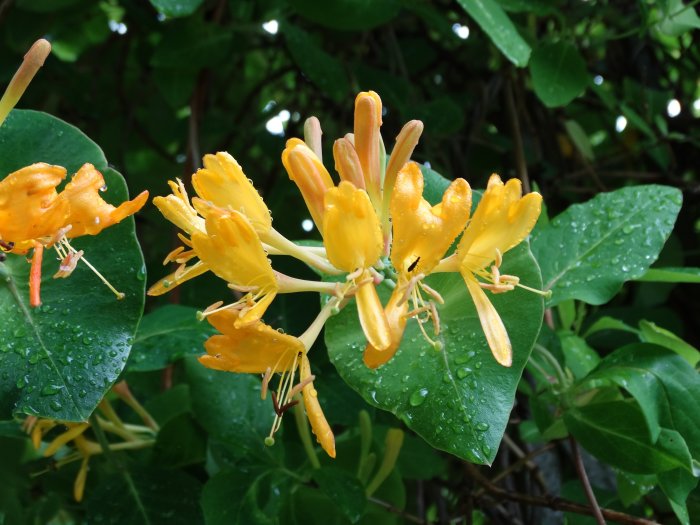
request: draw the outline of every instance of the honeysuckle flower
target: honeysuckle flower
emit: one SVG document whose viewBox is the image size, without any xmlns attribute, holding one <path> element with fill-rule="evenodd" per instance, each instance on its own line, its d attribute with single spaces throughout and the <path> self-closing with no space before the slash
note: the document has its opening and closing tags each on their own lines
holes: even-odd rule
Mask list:
<svg viewBox="0 0 700 525">
<path fill-rule="evenodd" d="M 0 101 L 0 126 L 3 123 L 7 116 L 17 103 L 38 71 L 43 65 L 51 50 L 51 45 L 46 39 L 38 39 L 24 56 L 23 62 L 9 83 Z"/>
<path fill-rule="evenodd" d="M 62 262 L 56 277 L 68 277 L 83 254 L 71 246 L 68 239 L 86 235 L 95 235 L 139 210 L 147 200 L 148 192 L 144 191 L 133 200 L 124 202 L 117 208 L 104 201 L 99 194 L 99 189 L 105 186 L 104 177 L 90 164 L 84 164 L 60 194 L 55 189 L 66 176 L 66 168 L 41 163 L 37 163 L 12 173 L 0 182 L 0 246 L 2 251 L 23 254 L 34 248 L 30 276 L 30 304 L 37 307 L 40 303 L 41 266 L 44 247 L 54 247 Z M 82 259 L 119 298 L 123 297 L 83 257 Z"/>
<path fill-rule="evenodd" d="M 424 181 L 419 166 L 411 161 L 403 167 L 397 175 L 391 198 L 390 208 L 393 229 L 391 253 L 391 262 L 398 273 L 397 284 L 385 309 L 385 313 L 390 326 L 391 344 L 383 351 L 370 343 L 365 351 L 364 360 L 368 367 L 374 368 L 388 361 L 398 349 L 408 317 L 416 317 L 427 341 L 432 341 L 423 328 L 423 324 L 430 319 L 439 328 L 439 318 L 433 301 L 424 299 L 423 292 L 438 302 L 443 302 L 439 294 L 422 282 L 423 278 L 432 272 L 466 224 L 471 206 L 471 190 L 465 179 L 457 179 L 446 189 L 439 204 L 432 206 L 423 198 Z M 409 303 L 413 304 L 412 312 L 407 311 Z"/>
<path fill-rule="evenodd" d="M 510 366 L 512 362 L 512 347 L 503 322 L 484 291 L 485 289 L 493 293 L 501 293 L 513 290 L 515 286 L 520 286 L 518 277 L 499 273 L 503 254 L 517 245 L 527 237 L 537 221 L 541 210 L 542 196 L 536 192 L 522 196 L 521 182 L 517 179 L 509 179 L 505 185 L 498 175 L 492 175 L 476 210 L 462 236 L 455 253 L 440 264 L 440 271 L 459 271 L 474 302 L 487 341 L 495 359 L 503 366 Z M 486 282 L 478 281 L 478 276 Z"/>
<path fill-rule="evenodd" d="M 298 338 L 280 332 L 260 321 L 240 325 L 240 311 L 227 309 L 213 313 L 207 319 L 222 334 L 211 336 L 205 343 L 206 355 L 200 357 L 199 362 L 210 368 L 231 372 L 264 374 L 263 388 L 261 394 L 265 399 L 269 383 L 274 374 L 280 374 L 279 388 L 272 394 L 276 414 L 270 434 L 269 441 L 280 425 L 282 416 L 287 409 L 296 404 L 295 397 L 301 392 L 306 413 L 312 429 L 323 449 L 332 457 L 336 456 L 334 435 L 319 404 L 307 353 L 317 336 L 322 323 L 315 323 L 305 334 Z M 299 380 L 297 384 L 297 372 Z"/>
</svg>

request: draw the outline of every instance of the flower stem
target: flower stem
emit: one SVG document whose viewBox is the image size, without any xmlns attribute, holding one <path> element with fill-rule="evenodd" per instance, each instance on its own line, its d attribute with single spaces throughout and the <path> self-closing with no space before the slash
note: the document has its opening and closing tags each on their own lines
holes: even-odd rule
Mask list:
<svg viewBox="0 0 700 525">
<path fill-rule="evenodd" d="M 312 442 L 311 435 L 306 416 L 305 418 L 304 407 L 299 395 L 296 395 L 296 400 L 300 401 L 293 409 L 297 429 L 303 446 L 307 456 L 311 464 L 314 469 L 319 469 L 321 465 Z"/>
</svg>

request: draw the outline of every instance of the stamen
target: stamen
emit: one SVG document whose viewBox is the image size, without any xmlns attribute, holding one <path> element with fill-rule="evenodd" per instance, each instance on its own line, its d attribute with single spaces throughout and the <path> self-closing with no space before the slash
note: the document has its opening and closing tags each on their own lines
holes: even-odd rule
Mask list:
<svg viewBox="0 0 700 525">
<path fill-rule="evenodd" d="M 397 306 L 402 306 L 409 298 L 413 292 L 416 285 L 419 281 L 425 277 L 425 273 L 421 273 L 412 277 L 406 285 L 406 289 L 401 299 L 397 302 Z"/>
<path fill-rule="evenodd" d="M 432 323 L 433 321 L 434 335 L 437 336 L 440 334 L 440 322 L 439 315 L 435 303 L 431 301 L 429 303 L 431 315 Z"/>
<path fill-rule="evenodd" d="M 228 283 L 227 286 L 230 289 L 243 293 L 250 293 L 259 291 L 260 287 L 258 286 L 249 286 L 237 285 L 232 283 Z"/>
<path fill-rule="evenodd" d="M 438 303 L 442 305 L 445 303 L 444 299 L 441 294 L 431 287 L 425 283 L 421 282 L 420 287 Z"/>
<path fill-rule="evenodd" d="M 365 270 L 362 268 L 358 268 L 357 270 L 347 275 L 346 278 L 347 281 L 352 281 L 359 277 L 363 272 Z"/>
<path fill-rule="evenodd" d="M 114 293 L 118 300 L 124 299 L 125 294 L 116 290 L 102 274 L 85 258 L 81 256 L 79 259 L 81 261 L 93 271 L 98 277 L 108 288 L 113 293 Z M 64 235 L 60 242 L 68 251 L 74 254 L 79 252 L 73 248 L 65 237 L 65 232 Z"/>
<path fill-rule="evenodd" d="M 500 267 L 502 263 L 502 256 L 501 252 L 497 247 L 495 250 L 495 263 L 496 267 Z"/>
<path fill-rule="evenodd" d="M 65 257 L 63 257 L 59 266 L 59 270 L 53 275 L 53 278 L 66 278 L 70 276 L 77 266 L 78 262 L 84 253 L 82 249 L 80 251 L 68 253 Z"/>
<path fill-rule="evenodd" d="M 272 369 L 268 366 L 263 377 L 262 383 L 261 394 L 261 399 L 265 401 L 267 394 L 267 392 L 272 375 Z"/>
<path fill-rule="evenodd" d="M 289 392 L 288 397 L 292 398 L 296 396 L 300 392 L 301 392 L 303 388 L 314 381 L 315 375 L 312 374 L 308 377 L 293 387 Z"/>
</svg>

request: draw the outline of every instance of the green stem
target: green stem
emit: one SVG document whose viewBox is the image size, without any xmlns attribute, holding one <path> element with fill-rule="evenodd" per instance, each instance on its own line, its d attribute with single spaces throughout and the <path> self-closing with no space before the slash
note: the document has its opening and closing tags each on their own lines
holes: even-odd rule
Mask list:
<svg viewBox="0 0 700 525">
<path fill-rule="evenodd" d="M 300 402 L 293 408 L 297 428 L 300 438 L 307 456 L 311 464 L 314 469 L 319 469 L 321 465 L 315 450 L 312 440 L 303 405 L 299 395 L 295 398 Z"/>
</svg>

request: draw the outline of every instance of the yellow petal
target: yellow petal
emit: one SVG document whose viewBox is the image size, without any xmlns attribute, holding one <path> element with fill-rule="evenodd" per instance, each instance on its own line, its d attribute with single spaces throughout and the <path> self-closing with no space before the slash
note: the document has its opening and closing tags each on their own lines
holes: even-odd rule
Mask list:
<svg viewBox="0 0 700 525">
<path fill-rule="evenodd" d="M 365 182 L 363 176 L 362 167 L 354 147 L 352 143 L 346 138 L 342 138 L 334 141 L 333 154 L 335 162 L 335 170 L 339 173 L 340 179 L 353 183 L 358 189 L 365 189 Z"/>
<path fill-rule="evenodd" d="M 83 165 L 66 186 L 59 196 L 68 201 L 71 210 L 65 224 L 71 224 L 71 228 L 65 236 L 72 238 L 84 235 L 96 235 L 106 228 L 117 223 L 140 210 L 146 202 L 148 197 L 148 192 L 144 191 L 132 200 L 123 202 L 117 208 L 103 200 L 99 193 L 100 189 L 106 185 L 101 173 L 91 164 L 87 163 Z"/>
<path fill-rule="evenodd" d="M 387 318 L 383 309 L 375 287 L 372 281 L 367 283 L 360 285 L 355 295 L 356 299 L 359 319 L 364 333 L 367 338 L 369 344 L 379 351 L 383 351 L 389 348 L 392 343 L 391 332 Z M 359 280 L 363 280 L 371 277 L 368 271 L 365 271 Z"/>
<path fill-rule="evenodd" d="M 258 233 L 263 234 L 271 229 L 271 219 L 270 212 L 257 191 L 244 173 L 241 167 L 231 155 L 225 152 L 220 152 L 215 155 L 209 154 L 203 158 L 204 168 L 197 171 L 192 177 L 192 183 L 199 196 L 219 207 L 237 211 L 246 216 Z"/>
<path fill-rule="evenodd" d="M 256 287 L 262 290 L 277 289 L 276 280 L 270 263 L 254 228 L 245 216 L 235 210 L 229 213 L 211 207 L 206 217 L 206 234 L 195 231 L 191 238 L 193 247 L 198 256 L 216 275 L 230 283 L 242 287 Z"/>
<path fill-rule="evenodd" d="M 498 313 L 477 281 L 471 273 L 467 272 L 461 272 L 475 305 L 484 334 L 493 355 L 497 362 L 503 366 L 508 367 L 512 366 L 512 347 L 505 327 Z"/>
<path fill-rule="evenodd" d="M 74 482 L 73 494 L 76 502 L 81 502 L 83 498 L 88 469 L 89 456 L 84 456 L 81 463 L 78 473 Z"/>
<path fill-rule="evenodd" d="M 196 231 L 205 232 L 204 219 L 198 215 L 196 211 L 190 203 L 187 193 L 184 186 L 179 179 L 176 184 L 173 180 L 168 182 L 172 190 L 172 194 L 164 197 L 158 196 L 153 199 L 153 203 L 165 217 L 167 219 L 189 235 Z"/>
<path fill-rule="evenodd" d="M 213 326 L 224 334 L 211 336 L 205 343 L 206 355 L 200 357 L 199 361 L 205 366 L 213 369 L 244 373 L 265 373 L 268 368 L 276 372 L 280 372 L 290 369 L 299 353 L 305 353 L 304 345 L 295 337 L 280 332 L 261 322 L 250 324 L 240 328 L 236 328 L 236 322 L 239 317 L 239 312 L 234 309 L 226 309 L 210 315 L 206 318 Z"/>
<path fill-rule="evenodd" d="M 498 176 L 492 176 L 479 204 L 460 241 L 457 251 L 458 258 L 464 271 L 474 272 L 486 267 L 495 259 L 497 249 L 502 255 L 526 238 L 536 223 L 540 213 L 542 197 L 537 193 L 531 193 L 520 199 L 521 187 L 518 179 L 511 179 L 504 185 Z"/>
<path fill-rule="evenodd" d="M 363 360 L 366 366 L 373 369 L 379 367 L 387 362 L 394 356 L 400 345 L 405 330 L 406 322 L 405 314 L 407 313 L 409 304 L 408 301 L 403 301 L 401 305 L 397 305 L 403 297 L 403 290 L 400 285 L 397 285 L 385 308 L 385 314 L 389 328 L 391 340 L 390 346 L 384 350 L 380 350 L 370 344 L 367 345 L 363 356 Z"/>
<path fill-rule="evenodd" d="M 303 387 L 302 392 L 306 413 L 313 431 L 322 447 L 330 457 L 336 458 L 335 442 L 333 433 L 325 417 L 317 397 L 317 392 L 311 382 Z M 303 381 L 311 376 L 309 360 L 304 353 L 300 366 L 300 379 Z"/>
<path fill-rule="evenodd" d="M 383 249 L 383 241 L 379 221 L 366 192 L 356 188 L 351 182 L 343 181 L 338 186 L 328 190 L 325 196 L 325 210 L 322 231 L 328 258 L 333 265 L 346 272 L 352 272 L 359 268 L 367 268 L 373 265 L 380 257 Z"/>
<path fill-rule="evenodd" d="M 202 262 L 199 261 L 188 267 L 183 265 L 175 272 L 163 278 L 149 288 L 147 295 L 152 296 L 159 296 L 164 294 L 183 283 L 204 273 L 209 270 L 208 266 Z"/>
<path fill-rule="evenodd" d="M 394 266 L 399 272 L 407 273 L 409 267 L 413 273 L 429 273 L 440 260 L 457 236 L 464 228 L 468 218 L 471 205 L 471 190 L 464 178 L 453 181 L 444 193 L 441 203 L 433 207 L 422 197 L 424 185 L 423 176 L 418 165 L 412 162 L 407 164 L 400 170 L 392 193 L 390 210 L 392 218 L 393 232 L 391 259 Z"/>
<path fill-rule="evenodd" d="M 301 140 L 294 138 L 287 141 L 285 149 L 282 154 L 282 162 L 291 180 L 295 182 L 301 192 L 308 209 L 319 231 L 323 222 L 324 204 L 324 196 L 327 190 L 333 187 L 333 182 L 328 172 L 316 154 Z"/>
<path fill-rule="evenodd" d="M 44 457 L 49 457 L 56 453 L 59 449 L 65 445 L 70 441 L 76 438 L 76 436 L 81 435 L 89 427 L 88 423 L 73 424 L 69 423 L 66 431 L 56 437 L 46 448 L 43 453 Z"/>
<path fill-rule="evenodd" d="M 32 240 L 52 235 L 63 226 L 69 211 L 69 204 L 64 200 L 59 198 L 55 188 L 65 178 L 66 172 L 64 168 L 43 163 L 36 163 L 9 174 L 4 180 L 0 181 L 0 237 L 3 241 L 16 243 L 12 253 L 24 253 L 33 246 Z"/>
<path fill-rule="evenodd" d="M 377 210 L 381 205 L 380 197 L 382 181 L 380 151 L 381 153 L 381 140 L 380 129 L 382 122 L 382 103 L 376 92 L 362 92 L 357 95 L 355 102 L 354 125 L 354 144 L 363 172 L 366 188 L 372 202 Z"/>
<path fill-rule="evenodd" d="M 384 196 L 385 200 L 391 195 L 398 173 L 410 159 L 413 152 L 420 138 L 424 127 L 422 122 L 418 120 L 412 120 L 405 124 L 396 139 L 395 145 L 392 151 L 387 165 L 384 183 Z"/>
</svg>

